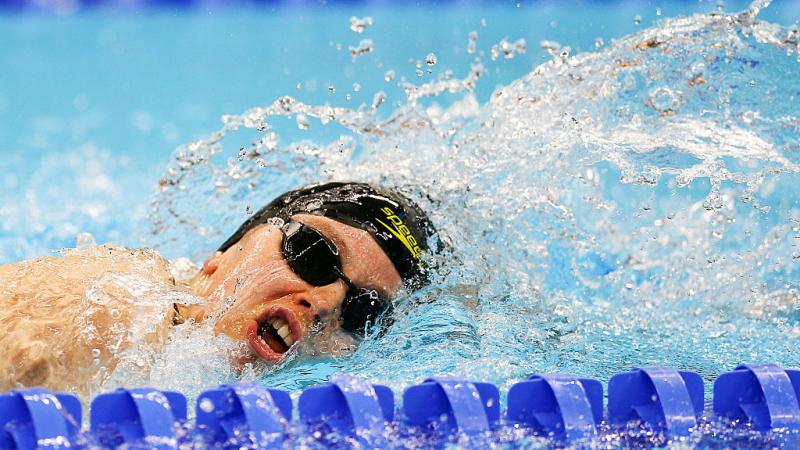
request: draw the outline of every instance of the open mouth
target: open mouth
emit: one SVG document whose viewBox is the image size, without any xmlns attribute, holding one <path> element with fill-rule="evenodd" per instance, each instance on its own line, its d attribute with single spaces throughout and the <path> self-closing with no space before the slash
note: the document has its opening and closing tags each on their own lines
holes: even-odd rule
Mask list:
<svg viewBox="0 0 800 450">
<path fill-rule="evenodd" d="M 260 358 L 271 361 L 278 361 L 283 358 L 296 342 L 300 341 L 301 337 L 300 324 L 291 312 L 285 308 L 275 307 L 265 312 L 248 326 L 248 340 L 251 348 Z"/>
</svg>

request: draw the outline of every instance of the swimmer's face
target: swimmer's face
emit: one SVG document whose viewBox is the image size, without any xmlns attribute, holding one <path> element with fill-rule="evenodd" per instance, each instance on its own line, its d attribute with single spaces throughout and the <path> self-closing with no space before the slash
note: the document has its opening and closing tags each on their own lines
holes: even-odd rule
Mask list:
<svg viewBox="0 0 800 450">
<path fill-rule="evenodd" d="M 206 261 L 202 270 L 204 275 L 198 287 L 198 293 L 209 300 L 205 314 L 219 317 L 215 325 L 215 332 L 224 334 L 237 341 L 246 343 L 250 351 L 244 362 L 255 357 L 271 361 L 280 361 L 290 348 L 303 347 L 321 352 L 334 354 L 346 351 L 353 345 L 353 338 L 338 328 L 341 308 L 349 287 L 340 279 L 323 286 L 310 285 L 291 269 L 282 252 L 283 233 L 280 228 L 265 224 L 251 230 L 236 244 Z M 343 272 L 356 287 L 376 290 L 384 299 L 397 292 L 402 284 L 400 276 L 388 257 L 368 232 L 341 223 L 325 217 L 301 214 L 293 217 L 294 220 L 318 231 L 338 248 Z"/>
</svg>

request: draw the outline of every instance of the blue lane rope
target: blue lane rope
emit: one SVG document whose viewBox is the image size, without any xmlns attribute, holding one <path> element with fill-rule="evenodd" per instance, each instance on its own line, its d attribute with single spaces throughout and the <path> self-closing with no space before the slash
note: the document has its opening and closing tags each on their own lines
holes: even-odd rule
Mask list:
<svg viewBox="0 0 800 450">
<path fill-rule="evenodd" d="M 140 442 L 149 442 L 148 447 L 159 450 L 169 450 L 175 447 L 177 440 L 175 431 L 178 424 L 186 420 L 187 414 L 187 402 L 184 396 L 178 392 L 160 391 L 150 388 L 137 388 L 127 389 L 121 388 L 114 392 L 99 395 L 92 402 L 90 419 L 91 429 L 102 446 L 109 448 L 117 448 L 123 444 L 130 448 Z"/>
<path fill-rule="evenodd" d="M 639 368 L 627 373 L 614 375 L 610 380 L 608 386 L 608 414 L 610 423 L 617 426 L 622 426 L 633 420 L 641 420 L 653 429 L 674 436 L 685 436 L 690 434 L 690 430 L 696 427 L 704 409 L 704 386 L 702 378 L 694 372 L 680 371 L 668 368 Z"/>
<path fill-rule="evenodd" d="M 228 384 L 203 392 L 197 399 L 195 420 L 187 424 L 187 401 L 181 393 L 144 388 L 121 389 L 95 397 L 91 404 L 90 429 L 81 431 L 81 404 L 75 396 L 39 388 L 20 389 L 0 394 L 0 450 L 114 448 L 123 445 L 129 448 L 179 449 L 198 442 L 209 448 L 267 448 L 281 445 L 297 422 L 324 446 L 327 435 L 332 432 L 352 438 L 367 448 L 379 448 L 387 444 L 387 430 L 401 431 L 396 436 L 440 439 L 452 435 L 483 436 L 505 424 L 526 428 L 532 433 L 565 443 L 588 441 L 598 436 L 603 422 L 613 429 L 639 424 L 670 439 L 689 435 L 700 423 L 704 405 L 702 377 L 693 372 L 657 368 L 640 368 L 612 376 L 608 384 L 607 416 L 603 416 L 603 387 L 600 381 L 564 375 L 536 375 L 509 388 L 505 415 L 501 415 L 499 389 L 490 383 L 446 378 L 430 378 L 404 391 L 402 407 L 395 416 L 395 393 L 389 388 L 346 375 L 335 375 L 329 383 L 305 389 L 297 400 L 298 419 L 293 420 L 294 403 L 287 392 L 251 383 Z M 741 426 L 764 433 L 800 431 L 800 371 L 769 365 L 741 365 L 731 372 L 720 375 L 714 382 L 712 409 L 707 417 L 725 419 L 732 427 Z"/>
<path fill-rule="evenodd" d="M 404 422 L 408 425 L 428 431 L 433 431 L 449 434 L 456 432 L 472 435 L 488 432 L 499 419 L 499 392 L 496 386 L 489 383 L 473 382 L 464 380 L 447 378 L 428 378 L 423 383 L 407 388 L 403 396 L 403 404 Z"/>
<path fill-rule="evenodd" d="M 68 394 L 56 393 L 40 388 L 30 388 L 0 395 L 0 449 L 14 449 L 25 450 L 39 448 L 57 449 L 68 448 L 70 443 L 76 442 L 81 420 L 81 405 L 77 397 Z"/>
<path fill-rule="evenodd" d="M 603 387 L 599 381 L 592 379 L 580 379 L 562 373 L 552 375 L 534 375 L 527 380 L 512 386 L 508 393 L 507 418 L 512 423 L 524 425 L 532 429 L 535 433 L 546 436 L 551 435 L 556 439 L 571 442 L 594 438 L 598 433 L 597 429 L 601 422 L 603 414 Z"/>
<path fill-rule="evenodd" d="M 741 365 L 732 372 L 721 375 L 715 382 L 713 409 L 716 414 L 735 420 L 744 420 L 753 424 L 754 428 L 763 431 L 777 428 L 800 429 L 800 406 L 798 402 L 798 391 L 800 387 L 800 370 L 785 370 L 776 365 Z"/>
<path fill-rule="evenodd" d="M 378 448 L 385 445 L 384 432 L 386 425 L 394 418 L 394 397 L 390 388 L 380 385 L 371 385 L 357 378 L 346 375 L 336 375 L 329 383 L 306 389 L 299 398 L 298 405 L 300 420 L 312 430 L 318 431 L 320 436 L 326 436 L 331 432 L 355 438 L 367 448 Z"/>
<path fill-rule="evenodd" d="M 239 449 L 243 444 L 248 447 L 265 448 L 271 445 L 278 445 L 282 442 L 287 426 L 292 417 L 292 402 L 288 393 L 280 390 L 266 388 L 256 383 L 241 383 L 229 385 L 223 385 L 218 388 L 206 391 L 198 397 L 196 411 L 196 432 L 209 447 L 220 446 L 224 448 Z"/>
</svg>

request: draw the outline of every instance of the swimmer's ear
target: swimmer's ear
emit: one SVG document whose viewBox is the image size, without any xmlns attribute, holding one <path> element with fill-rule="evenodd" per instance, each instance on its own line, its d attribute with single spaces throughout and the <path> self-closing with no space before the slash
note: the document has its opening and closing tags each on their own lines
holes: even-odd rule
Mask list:
<svg viewBox="0 0 800 450">
<path fill-rule="evenodd" d="M 214 255 L 206 260 L 203 265 L 203 271 L 206 275 L 210 275 L 214 273 L 217 269 L 223 253 L 221 251 L 217 251 Z"/>
</svg>

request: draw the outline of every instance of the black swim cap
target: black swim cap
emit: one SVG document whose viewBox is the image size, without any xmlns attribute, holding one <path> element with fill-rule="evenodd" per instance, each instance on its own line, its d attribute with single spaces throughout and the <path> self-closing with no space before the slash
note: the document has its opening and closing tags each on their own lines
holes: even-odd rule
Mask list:
<svg viewBox="0 0 800 450">
<path fill-rule="evenodd" d="M 415 203 L 395 190 L 374 187 L 366 183 L 344 182 L 333 182 L 314 185 L 285 193 L 268 204 L 243 223 L 236 232 L 220 246 L 219 251 L 225 251 L 241 239 L 248 231 L 272 218 L 279 218 L 287 222 L 294 214 L 312 214 L 324 216 L 348 225 L 368 231 L 385 252 L 403 279 L 413 287 L 425 280 L 425 267 L 420 258 L 428 250 L 428 238 L 434 235 L 435 230 L 425 214 Z"/>
</svg>

